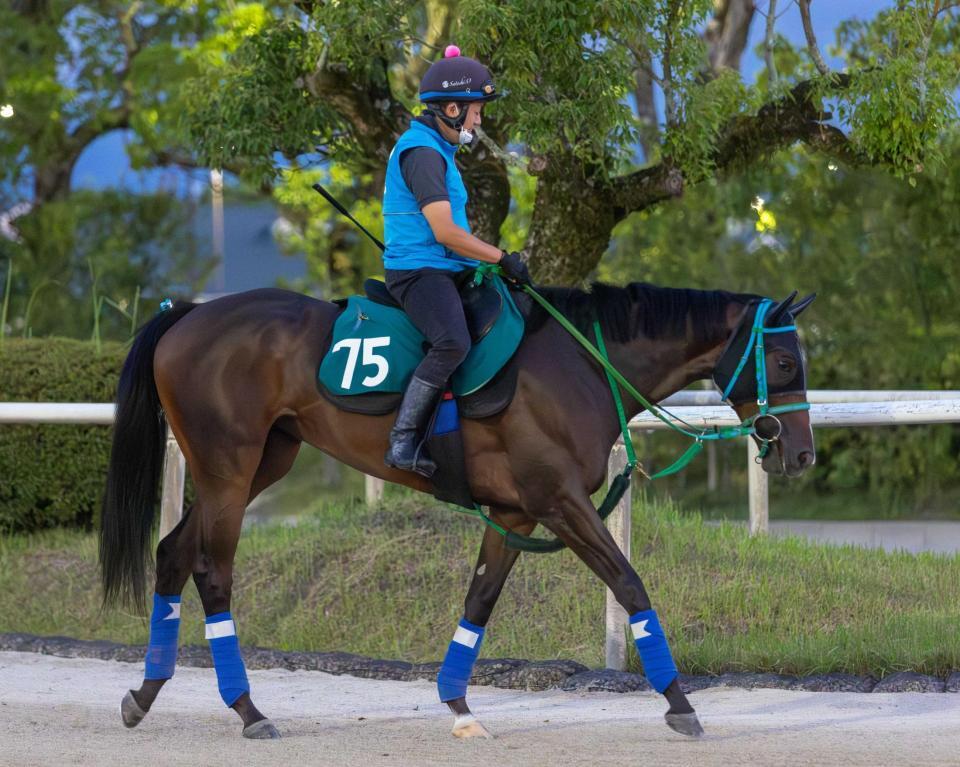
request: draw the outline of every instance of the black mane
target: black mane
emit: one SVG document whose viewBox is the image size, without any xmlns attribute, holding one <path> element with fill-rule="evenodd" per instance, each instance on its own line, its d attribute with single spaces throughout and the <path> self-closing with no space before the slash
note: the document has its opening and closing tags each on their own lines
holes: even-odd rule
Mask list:
<svg viewBox="0 0 960 767">
<path fill-rule="evenodd" d="M 695 341 L 709 341 L 723 336 L 726 328 L 726 308 L 731 301 L 748 301 L 749 297 L 724 291 L 709 291 L 660 287 L 638 282 L 622 287 L 593 282 L 589 291 L 573 288 L 548 287 L 538 288 L 538 292 L 592 341 L 594 319 L 599 319 L 604 334 L 614 342 L 625 343 L 641 334 L 652 339 L 686 335 L 688 315 L 691 321 Z M 531 319 L 531 330 L 538 328 L 549 314 L 537 304 Z"/>
</svg>

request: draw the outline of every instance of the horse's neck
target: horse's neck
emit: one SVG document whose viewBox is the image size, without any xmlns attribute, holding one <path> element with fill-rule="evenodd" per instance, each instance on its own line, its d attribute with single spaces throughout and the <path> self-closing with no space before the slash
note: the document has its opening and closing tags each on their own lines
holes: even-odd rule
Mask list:
<svg viewBox="0 0 960 767">
<path fill-rule="evenodd" d="M 655 403 L 681 390 L 693 382 L 710 378 L 730 335 L 734 331 L 745 305 L 732 299 L 727 307 L 725 328 L 721 328 L 716 338 L 693 340 L 686 335 L 682 337 L 650 339 L 641 335 L 626 343 L 612 345 L 609 350 L 611 363 L 646 397 Z M 629 418 L 636 415 L 643 407 L 629 396 L 623 402 Z"/>
</svg>

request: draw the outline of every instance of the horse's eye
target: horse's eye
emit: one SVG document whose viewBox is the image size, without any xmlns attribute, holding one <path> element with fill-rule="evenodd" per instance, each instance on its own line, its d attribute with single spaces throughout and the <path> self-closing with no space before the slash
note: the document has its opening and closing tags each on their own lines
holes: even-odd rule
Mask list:
<svg viewBox="0 0 960 767">
<path fill-rule="evenodd" d="M 777 362 L 778 369 L 784 372 L 790 372 L 793 368 L 793 364 L 791 360 L 781 358 Z"/>
</svg>

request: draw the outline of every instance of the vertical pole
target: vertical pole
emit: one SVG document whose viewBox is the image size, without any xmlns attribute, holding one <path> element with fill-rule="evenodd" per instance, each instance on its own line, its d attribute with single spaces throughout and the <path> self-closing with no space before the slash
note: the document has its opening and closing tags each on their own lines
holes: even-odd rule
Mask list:
<svg viewBox="0 0 960 767">
<path fill-rule="evenodd" d="M 221 293 L 225 291 L 225 265 L 223 179 L 222 171 L 218 169 L 211 169 L 210 174 L 211 189 L 212 237 L 212 249 L 216 264 L 212 284 L 214 292 Z"/>
<path fill-rule="evenodd" d="M 756 443 L 752 438 L 748 438 L 747 443 L 749 511 L 749 527 L 751 535 L 764 534 L 768 533 L 769 511 L 768 477 L 756 459 L 759 455 L 759 449 Z"/>
<path fill-rule="evenodd" d="M 605 623 L 606 627 L 605 640 L 605 662 L 607 668 L 622 671 L 626 668 L 628 649 L 626 634 L 628 626 L 628 615 L 622 606 L 618 603 L 610 589 L 606 589 Z M 628 560 L 630 559 L 631 519 L 631 491 L 629 487 L 608 519 L 607 525 L 613 538 Z M 608 487 L 616 475 L 622 472 L 627 462 L 626 452 L 622 438 L 613 446 L 608 463 Z"/>
<path fill-rule="evenodd" d="M 718 486 L 717 457 L 717 442 L 712 440 L 706 442 L 705 446 L 706 450 L 707 468 L 707 490 L 711 493 L 716 492 Z M 703 380 L 700 387 L 705 391 L 711 391 L 715 389 L 713 382 L 708 380 Z"/>
<path fill-rule="evenodd" d="M 707 475 L 707 488 L 708 492 L 712 493 L 716 491 L 718 487 L 718 477 L 717 444 L 716 440 L 706 441 Z"/>
<path fill-rule="evenodd" d="M 172 432 L 168 426 L 165 453 L 161 502 L 161 512 L 159 536 L 161 540 L 177 525 L 182 517 L 185 476 L 185 459 Z"/>
<path fill-rule="evenodd" d="M 385 485 L 384 480 L 371 476 L 365 474 L 365 501 L 367 505 L 371 506 L 380 502 L 383 498 Z"/>
</svg>

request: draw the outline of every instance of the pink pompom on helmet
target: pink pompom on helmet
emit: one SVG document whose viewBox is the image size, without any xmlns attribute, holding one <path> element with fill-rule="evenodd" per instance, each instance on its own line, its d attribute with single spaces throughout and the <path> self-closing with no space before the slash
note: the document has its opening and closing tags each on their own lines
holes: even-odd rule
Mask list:
<svg viewBox="0 0 960 767">
<path fill-rule="evenodd" d="M 444 58 L 450 58 L 460 56 L 461 52 L 458 46 L 451 44 L 446 47 L 444 51 Z"/>
</svg>

